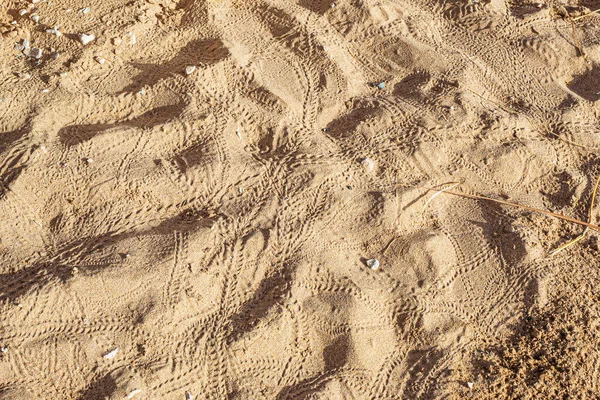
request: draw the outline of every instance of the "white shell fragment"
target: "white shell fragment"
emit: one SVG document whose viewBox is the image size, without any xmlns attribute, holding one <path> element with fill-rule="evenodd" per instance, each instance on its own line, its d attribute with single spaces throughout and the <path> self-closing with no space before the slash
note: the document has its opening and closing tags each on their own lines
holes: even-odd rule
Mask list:
<svg viewBox="0 0 600 400">
<path fill-rule="evenodd" d="M 19 11 L 19 15 L 22 16 L 26 14 L 27 12 L 27 10 L 25 9 L 20 9 Z"/>
<path fill-rule="evenodd" d="M 128 32 L 126 35 L 126 36 L 128 39 L 128 43 L 131 45 L 133 45 L 137 43 L 137 40 L 135 34 L 132 32 Z"/>
<path fill-rule="evenodd" d="M 90 7 L 86 7 L 82 8 L 78 11 L 84 14 L 86 14 L 90 12 Z"/>
<path fill-rule="evenodd" d="M 194 400 L 194 396 L 188 391 L 186 391 L 185 394 L 185 400 Z"/>
<path fill-rule="evenodd" d="M 366 261 L 367 266 L 371 269 L 373 270 L 377 270 L 378 269 L 380 264 L 378 260 L 376 259 L 370 259 Z"/>
<path fill-rule="evenodd" d="M 135 389 L 133 390 L 127 394 L 126 398 L 129 399 L 133 398 L 133 397 L 139 393 L 141 393 L 141 389 Z"/>
<path fill-rule="evenodd" d="M 15 50 L 21 51 L 26 50 L 30 48 L 30 43 L 28 39 L 23 39 L 21 42 L 21 44 L 18 43 L 14 45 Z"/>
<path fill-rule="evenodd" d="M 374 169 L 374 162 L 372 159 L 368 158 L 364 158 L 361 162 L 361 164 L 367 171 L 372 172 Z"/>
<path fill-rule="evenodd" d="M 95 40 L 95 36 L 92 34 L 80 34 L 79 38 L 81 43 L 84 45 L 86 45 Z"/>
<path fill-rule="evenodd" d="M 103 357 L 105 359 L 113 359 L 116 355 L 119 349 L 118 347 L 105 354 Z"/>
<path fill-rule="evenodd" d="M 187 66 L 185 69 L 185 71 L 186 75 L 190 75 L 191 74 L 196 70 L 196 66 Z"/>
<path fill-rule="evenodd" d="M 62 33 L 58 30 L 59 26 L 57 25 L 52 28 L 48 29 L 46 29 L 46 32 L 54 35 L 58 37 L 62 36 Z"/>
</svg>

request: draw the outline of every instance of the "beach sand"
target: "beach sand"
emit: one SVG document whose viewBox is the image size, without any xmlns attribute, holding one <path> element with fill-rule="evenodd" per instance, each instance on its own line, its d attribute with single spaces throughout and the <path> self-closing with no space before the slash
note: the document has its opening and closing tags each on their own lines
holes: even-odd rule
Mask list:
<svg viewBox="0 0 600 400">
<path fill-rule="evenodd" d="M 600 16 L 587 14 L 600 7 L 599 1 L 401 0 L 47 0 L 5 0 L 0 9 L 0 399 L 518 399 L 597 398 L 600 391 L 600 280 L 597 226 L 600 211 L 590 202 L 600 170 Z M 515 203 L 595 225 L 584 233 L 583 225 L 522 207 L 457 195 L 462 193 Z"/>
</svg>

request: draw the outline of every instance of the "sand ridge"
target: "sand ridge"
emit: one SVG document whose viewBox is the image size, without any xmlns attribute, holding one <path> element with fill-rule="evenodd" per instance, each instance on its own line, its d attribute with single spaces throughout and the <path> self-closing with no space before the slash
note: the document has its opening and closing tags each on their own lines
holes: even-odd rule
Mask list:
<svg viewBox="0 0 600 400">
<path fill-rule="evenodd" d="M 418 186 L 442 188 L 461 181 L 453 190 L 504 199 L 586 220 L 593 185 L 598 175 L 599 15 L 574 19 L 596 9 L 592 1 L 406 0 L 39 0 L 9 0 L 0 7 L 0 217 L 0 398 L 79 399 L 303 399 L 598 398 L 598 251 L 596 234 L 591 230 L 582 241 L 552 256 L 548 253 L 581 233 L 580 226 L 514 207 L 444 194 L 435 196 Z M 84 45 L 81 34 L 95 36 Z"/>
</svg>

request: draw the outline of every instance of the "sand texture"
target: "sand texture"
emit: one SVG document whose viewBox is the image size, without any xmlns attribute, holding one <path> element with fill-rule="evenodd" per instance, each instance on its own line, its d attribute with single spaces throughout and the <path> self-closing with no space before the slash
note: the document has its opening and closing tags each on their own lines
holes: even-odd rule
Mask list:
<svg viewBox="0 0 600 400">
<path fill-rule="evenodd" d="M 517 203 L 598 225 L 600 205 L 589 208 L 600 166 L 600 14 L 584 15 L 600 8 L 600 1 L 540 0 L 166 0 L 2 0 L 0 10 L 0 399 L 541 399 L 600 399 L 600 262 L 596 227 L 589 228 L 578 242 L 559 248 L 585 231 L 581 225 L 532 210 L 438 191 L 442 189 Z"/>
</svg>

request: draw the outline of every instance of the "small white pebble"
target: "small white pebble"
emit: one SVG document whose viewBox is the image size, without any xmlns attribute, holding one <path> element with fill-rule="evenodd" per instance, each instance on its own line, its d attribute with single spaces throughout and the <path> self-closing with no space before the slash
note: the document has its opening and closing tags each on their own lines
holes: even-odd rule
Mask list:
<svg viewBox="0 0 600 400">
<path fill-rule="evenodd" d="M 35 14 L 33 14 L 29 17 L 36 23 L 40 22 L 39 21 L 39 17 L 40 19 L 39 15 Z"/>
<path fill-rule="evenodd" d="M 243 193 L 243 188 L 239 187 L 241 188 L 238 188 L 238 193 L 241 194 Z"/>
<path fill-rule="evenodd" d="M 100 64 L 105 64 L 106 61 L 107 60 L 102 57 L 95 57 L 95 60 Z"/>
<path fill-rule="evenodd" d="M 65 10 L 66 13 L 70 13 L 72 10 L 73 9 L 69 8 Z"/>
<path fill-rule="evenodd" d="M 92 34 L 80 34 L 79 38 L 81 43 L 84 45 L 86 45 L 95 40 L 95 36 Z"/>
<path fill-rule="evenodd" d="M 190 75 L 191 74 L 196 70 L 196 66 L 187 66 L 185 69 L 185 71 L 186 75 Z"/>
<path fill-rule="evenodd" d="M 194 400 L 194 396 L 188 391 L 186 391 L 185 394 L 185 400 Z"/>
<path fill-rule="evenodd" d="M 133 390 L 127 394 L 126 398 L 129 399 L 133 398 L 136 395 L 142 392 L 141 391 L 140 389 L 135 389 Z"/>
<path fill-rule="evenodd" d="M 34 4 L 38 3 L 40 0 L 31 0 L 31 3 Z"/>
<path fill-rule="evenodd" d="M 8 348 L 7 347 L 4 347 L 0 348 L 0 350 L 2 353 L 6 353 L 8 352 Z"/>
<path fill-rule="evenodd" d="M 90 12 L 90 7 L 86 7 L 82 8 L 78 11 L 84 14 L 86 14 Z"/>
<path fill-rule="evenodd" d="M 19 78 L 23 80 L 27 80 L 31 78 L 31 74 L 27 73 L 20 73 L 19 76 Z"/>
<path fill-rule="evenodd" d="M 117 37 L 113 39 L 113 45 L 118 46 L 122 43 L 122 39 Z"/>
<path fill-rule="evenodd" d="M 371 269 L 373 270 L 377 270 L 378 269 L 380 264 L 378 260 L 376 259 L 370 259 L 366 261 L 367 266 Z"/>
<path fill-rule="evenodd" d="M 20 9 L 19 11 L 19 15 L 23 16 L 24 15 L 28 12 L 27 11 L 26 9 Z"/>
<path fill-rule="evenodd" d="M 91 158 L 86 158 L 85 161 L 88 165 L 89 164 L 93 163 L 94 160 Z"/>
<path fill-rule="evenodd" d="M 474 385 L 474 383 L 472 382 L 467 382 L 467 385 L 469 389 L 472 389 Z"/>
<path fill-rule="evenodd" d="M 103 357 L 105 359 L 112 359 L 116 356 L 119 349 L 118 347 L 105 354 Z"/>
<path fill-rule="evenodd" d="M 69 74 L 66 72 L 61 72 L 59 75 L 62 77 L 65 77 Z"/>
<path fill-rule="evenodd" d="M 143 95 L 146 93 L 144 89 L 140 89 L 138 92 L 138 94 Z"/>
<path fill-rule="evenodd" d="M 42 89 L 42 93 L 48 93 L 50 90 L 46 88 L 44 89 Z"/>
</svg>

